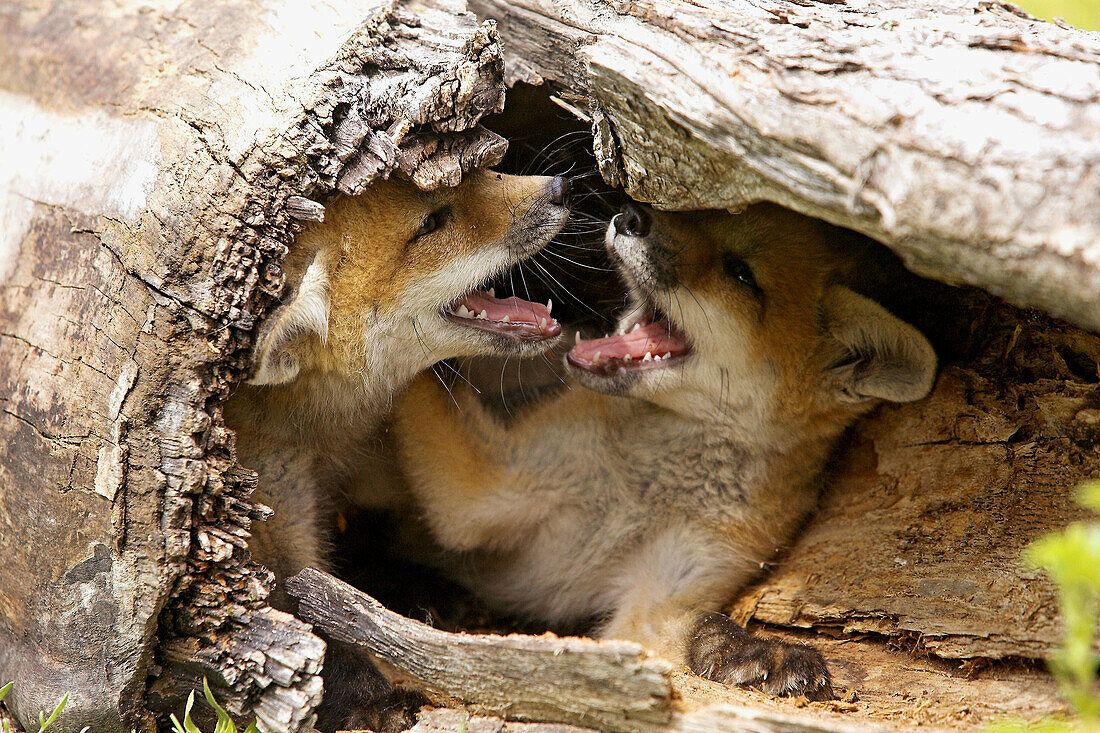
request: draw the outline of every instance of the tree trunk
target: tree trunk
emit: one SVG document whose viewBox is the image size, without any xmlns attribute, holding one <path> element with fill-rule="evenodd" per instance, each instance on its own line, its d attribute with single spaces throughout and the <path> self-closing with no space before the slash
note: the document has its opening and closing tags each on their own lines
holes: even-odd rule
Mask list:
<svg viewBox="0 0 1100 733">
<path fill-rule="evenodd" d="M 300 219 L 322 216 L 321 198 L 334 190 L 352 192 L 398 168 L 425 187 L 457 182 L 464 169 L 500 160 L 504 141 L 475 127 L 480 117 L 503 106 L 502 65 L 494 31 L 456 5 L 415 15 L 394 2 L 225 3 L 160 6 L 60 0 L 14 6 L 0 12 L 0 213 L 0 557 L 0 676 L 18 682 L 5 703 L 25 725 L 67 693 L 71 696 L 60 726 L 108 731 L 153 728 L 147 698 L 158 708 L 171 709 L 208 674 L 237 712 L 256 715 L 266 730 L 299 730 L 309 722 L 321 690 L 318 675 L 325 645 L 302 623 L 265 605 L 270 576 L 247 559 L 248 527 L 267 511 L 249 501 L 254 475 L 235 466 L 233 437 L 222 424 L 221 403 L 243 372 L 255 325 L 281 292 L 281 263 Z"/>
</svg>

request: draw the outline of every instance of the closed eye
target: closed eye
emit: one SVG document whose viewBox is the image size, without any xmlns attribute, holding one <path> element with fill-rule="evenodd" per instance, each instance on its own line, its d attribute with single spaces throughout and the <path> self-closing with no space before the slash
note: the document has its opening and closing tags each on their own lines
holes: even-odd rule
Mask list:
<svg viewBox="0 0 1100 733">
<path fill-rule="evenodd" d="M 414 241 L 439 229 L 447 222 L 451 215 L 451 206 L 443 206 L 430 214 L 426 217 L 412 238 Z"/>
<path fill-rule="evenodd" d="M 724 273 L 729 277 L 750 288 L 758 293 L 761 289 L 758 284 L 751 268 L 745 261 L 732 252 L 727 251 L 722 254 L 722 264 Z"/>
</svg>

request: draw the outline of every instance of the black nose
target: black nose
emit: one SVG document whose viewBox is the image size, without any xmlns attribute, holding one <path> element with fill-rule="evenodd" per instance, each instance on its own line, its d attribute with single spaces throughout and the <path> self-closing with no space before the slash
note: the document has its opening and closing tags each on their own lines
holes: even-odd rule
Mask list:
<svg viewBox="0 0 1100 733">
<path fill-rule="evenodd" d="M 550 183 L 550 200 L 552 204 L 564 207 L 569 207 L 570 203 L 570 186 L 569 179 L 557 175 Z"/>
<path fill-rule="evenodd" d="M 637 237 L 644 237 L 649 233 L 651 226 L 651 216 L 637 204 L 629 203 L 622 207 L 621 212 L 615 219 L 616 229 L 626 235 Z"/>
</svg>

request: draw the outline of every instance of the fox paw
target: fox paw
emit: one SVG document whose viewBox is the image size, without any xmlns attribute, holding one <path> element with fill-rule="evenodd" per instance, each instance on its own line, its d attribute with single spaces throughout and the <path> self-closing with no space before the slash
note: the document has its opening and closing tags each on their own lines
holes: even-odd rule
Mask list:
<svg viewBox="0 0 1100 733">
<path fill-rule="evenodd" d="M 317 710 L 318 717 L 315 727 L 318 731 L 367 730 L 383 733 L 398 733 L 412 727 L 416 722 L 417 712 L 426 701 L 420 693 L 394 686 L 383 676 L 366 656 L 350 645 L 330 641 L 323 670 L 324 690 L 322 701 Z"/>
<path fill-rule="evenodd" d="M 811 701 L 836 699 L 827 665 L 821 653 L 811 646 L 753 636 L 727 616 L 720 613 L 711 612 L 704 615 L 695 627 L 688 648 L 688 666 L 696 674 L 707 679 L 730 685 L 757 687 L 771 694 L 779 696 L 804 696 Z"/>
</svg>

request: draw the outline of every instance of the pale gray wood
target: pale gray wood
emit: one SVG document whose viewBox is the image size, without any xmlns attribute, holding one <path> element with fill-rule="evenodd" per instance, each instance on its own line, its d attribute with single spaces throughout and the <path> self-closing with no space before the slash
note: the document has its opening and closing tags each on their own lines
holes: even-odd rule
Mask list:
<svg viewBox="0 0 1100 733">
<path fill-rule="evenodd" d="M 674 209 L 735 207 L 764 198 L 873 236 L 897 251 L 914 270 L 946 282 L 974 284 L 1020 305 L 1037 307 L 1093 330 L 1100 330 L 1100 35 L 1037 21 L 1007 3 L 980 0 L 870 0 L 830 3 L 787 0 L 617 0 L 472 0 L 476 13 L 499 22 L 506 44 L 510 81 L 544 81 L 593 117 L 602 173 L 636 198 Z"/>
<path fill-rule="evenodd" d="M 393 613 L 362 592 L 322 571 L 307 568 L 286 582 L 288 592 L 299 600 L 299 615 L 335 639 L 359 645 L 386 664 L 400 671 L 404 683 L 422 687 L 440 703 L 459 700 L 480 714 L 499 715 L 510 719 L 562 723 L 618 731 L 657 730 L 671 721 L 670 665 L 632 642 L 544 636 L 458 634 L 441 631 Z"/>
<path fill-rule="evenodd" d="M 233 710 L 275 732 L 307 728 L 319 693 L 323 645 L 304 624 L 265 606 L 271 576 L 248 559 L 249 526 L 269 513 L 249 500 L 256 476 L 235 464 L 233 437 L 222 422 L 222 402 L 245 372 L 255 327 L 283 292 L 282 262 L 303 214 L 317 218 L 325 197 L 338 190 L 345 170 L 356 166 L 355 187 L 398 171 L 426 188 L 456 182 L 465 169 L 498 161 L 504 142 L 477 127 L 482 116 L 503 107 L 502 61 L 494 27 L 477 21 L 459 2 L 412 10 L 393 0 L 327 0 L 154 4 L 130 0 L 53 0 L 7 3 L 0 14 L 0 437 L 0 670 L 19 684 L 4 703 L 25 725 L 71 692 L 60 727 L 77 731 L 83 724 L 105 733 L 153 726 L 152 710 L 180 710 L 183 694 L 206 674 Z M 364 174 L 362 161 L 380 150 L 385 158 Z"/>
</svg>

